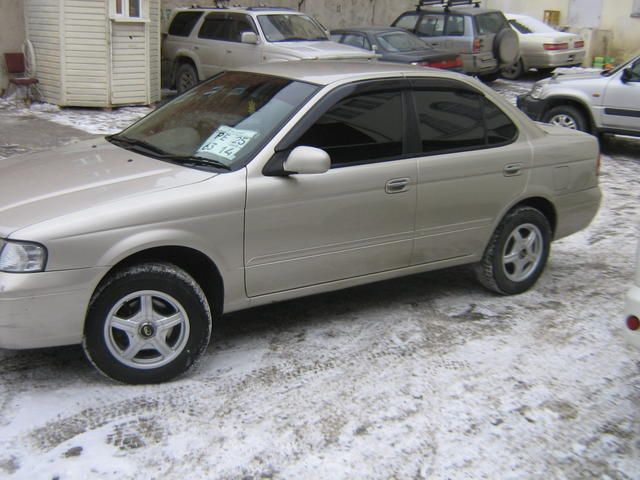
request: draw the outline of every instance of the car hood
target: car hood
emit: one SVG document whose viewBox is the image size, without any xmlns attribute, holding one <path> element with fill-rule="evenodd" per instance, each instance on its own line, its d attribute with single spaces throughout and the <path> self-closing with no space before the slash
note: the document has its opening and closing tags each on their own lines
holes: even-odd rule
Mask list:
<svg viewBox="0 0 640 480">
<path fill-rule="evenodd" d="M 341 59 L 346 59 L 350 60 L 357 59 L 368 59 L 375 58 L 378 56 L 373 52 L 341 44 L 331 41 L 287 41 L 283 42 L 273 42 L 274 53 L 281 53 L 298 58 L 308 60 L 320 59 L 324 60 Z"/>
<path fill-rule="evenodd" d="M 216 175 L 214 173 L 188 168 L 144 156 L 113 145 L 102 139 L 81 142 L 62 148 L 8 158 L 0 161 L 0 238 L 4 238 L 24 227 L 108 202 L 128 198 L 134 199 L 146 193 L 173 188 L 205 180 Z"/>
<path fill-rule="evenodd" d="M 582 73 L 575 73 L 554 75 L 553 77 L 549 79 L 549 83 L 556 83 L 561 84 L 579 81 L 606 80 L 600 73 L 588 72 L 584 72 Z"/>
</svg>

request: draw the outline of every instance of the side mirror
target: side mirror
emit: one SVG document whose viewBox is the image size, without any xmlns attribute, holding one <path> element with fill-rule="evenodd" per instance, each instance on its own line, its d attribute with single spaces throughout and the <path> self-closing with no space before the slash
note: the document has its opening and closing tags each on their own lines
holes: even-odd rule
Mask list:
<svg viewBox="0 0 640 480">
<path fill-rule="evenodd" d="M 319 174 L 327 172 L 330 168 L 331 162 L 329 154 L 323 150 L 317 148 L 305 146 L 300 146 L 293 149 L 283 164 L 283 168 L 286 173 L 293 174 Z"/>
<path fill-rule="evenodd" d="M 241 43 L 250 44 L 258 44 L 258 37 L 256 33 L 254 32 L 246 31 L 241 33 Z"/>
</svg>

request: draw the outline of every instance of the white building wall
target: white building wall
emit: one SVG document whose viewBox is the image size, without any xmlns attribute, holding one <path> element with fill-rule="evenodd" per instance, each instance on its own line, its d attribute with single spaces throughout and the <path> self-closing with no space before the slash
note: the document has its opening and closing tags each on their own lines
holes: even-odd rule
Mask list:
<svg viewBox="0 0 640 480">
<path fill-rule="evenodd" d="M 150 102 L 157 102 L 161 100 L 161 39 L 160 16 L 161 0 L 149 0 L 149 17 L 151 21 L 148 27 L 148 35 L 149 49 L 148 62 L 149 74 Z"/>
<path fill-rule="evenodd" d="M 25 39 L 24 6 L 23 0 L 0 0 L 0 52 L 5 53 L 9 53 L 20 52 Z M 0 58 L 0 95 L 8 85 L 8 72 L 7 74 L 4 58 Z"/>
<path fill-rule="evenodd" d="M 45 102 L 58 104 L 62 96 L 62 79 L 60 37 L 60 16 L 62 5 L 62 0 L 26 0 L 24 7 L 26 32 L 27 37 L 32 43 L 35 53 L 35 74 L 39 81 L 39 90 Z"/>
<path fill-rule="evenodd" d="M 63 41 L 61 47 L 64 53 L 62 65 L 63 75 L 63 95 L 59 104 L 67 106 L 105 106 L 109 104 L 109 36 L 107 19 L 108 15 L 107 2 L 103 0 L 64 0 L 64 8 L 62 19 Z"/>
</svg>

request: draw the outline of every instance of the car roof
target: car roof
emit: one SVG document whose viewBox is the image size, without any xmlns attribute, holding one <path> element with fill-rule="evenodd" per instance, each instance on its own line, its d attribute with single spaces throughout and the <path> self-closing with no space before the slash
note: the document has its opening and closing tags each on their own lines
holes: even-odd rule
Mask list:
<svg viewBox="0 0 640 480">
<path fill-rule="evenodd" d="M 319 85 L 329 85 L 336 82 L 354 81 L 390 77 L 400 78 L 408 74 L 413 76 L 417 73 L 422 76 L 436 78 L 440 77 L 455 78 L 455 74 L 441 70 L 393 63 L 381 62 L 360 61 L 302 60 L 304 61 L 278 62 L 242 67 L 235 70 L 261 74 L 283 77 Z"/>
<path fill-rule="evenodd" d="M 232 13 L 282 13 L 300 15 L 306 15 L 305 13 L 284 7 L 179 7 L 173 9 L 172 13 L 193 11 L 194 12 L 209 12 Z"/>
<path fill-rule="evenodd" d="M 494 13 L 496 12 L 501 13 L 501 10 L 485 8 L 483 7 L 456 7 L 450 9 L 448 13 L 453 15 L 454 14 L 469 16 L 475 16 L 487 13 Z M 402 15 L 411 13 L 418 14 L 421 12 L 426 13 L 445 13 L 445 10 L 442 8 L 422 8 L 419 10 L 407 11 Z"/>
<path fill-rule="evenodd" d="M 331 30 L 331 33 L 351 32 L 372 33 L 372 34 L 379 33 L 394 32 L 398 32 L 409 33 L 404 29 L 399 27 L 379 26 L 371 26 L 369 27 L 349 27 L 334 29 Z"/>
</svg>

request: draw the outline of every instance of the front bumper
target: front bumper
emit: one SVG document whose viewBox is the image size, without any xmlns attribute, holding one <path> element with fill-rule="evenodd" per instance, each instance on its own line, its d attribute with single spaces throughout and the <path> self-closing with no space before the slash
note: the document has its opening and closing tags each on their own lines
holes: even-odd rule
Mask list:
<svg viewBox="0 0 640 480">
<path fill-rule="evenodd" d="M 628 316 L 633 315 L 640 318 L 640 287 L 634 286 L 627 292 L 622 329 L 623 327 L 624 336 L 628 343 L 640 349 L 640 330 L 633 331 L 628 328 L 626 324 L 626 320 Z"/>
<path fill-rule="evenodd" d="M 17 349 L 47 347 L 80 343 L 82 339 L 84 322 L 89 300 L 98 282 L 107 272 L 108 267 L 23 274 L 0 273 L 0 348 Z"/>
<path fill-rule="evenodd" d="M 542 99 L 534 99 L 528 94 L 518 95 L 516 102 L 517 107 L 521 110 L 528 116 L 535 121 L 542 121 L 543 116 L 546 110 L 546 101 Z"/>
</svg>

